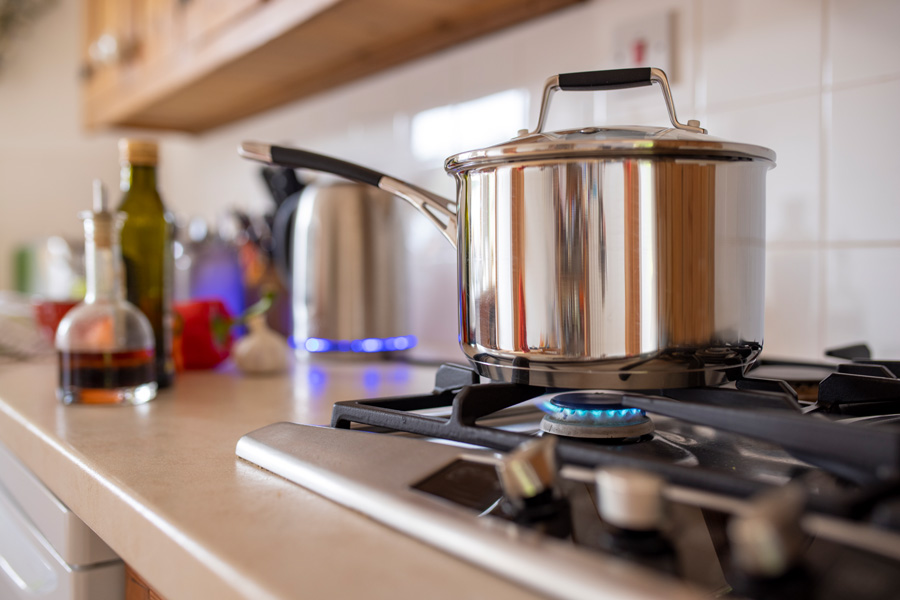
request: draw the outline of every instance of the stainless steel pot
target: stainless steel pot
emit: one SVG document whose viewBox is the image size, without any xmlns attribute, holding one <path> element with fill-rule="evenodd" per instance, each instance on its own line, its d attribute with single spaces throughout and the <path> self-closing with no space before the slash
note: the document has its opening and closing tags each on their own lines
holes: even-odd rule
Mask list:
<svg viewBox="0 0 900 600">
<path fill-rule="evenodd" d="M 729 142 L 708 136 L 695 120 L 682 125 L 677 119 L 665 74 L 657 69 L 628 69 L 558 75 L 547 80 L 537 128 L 502 144 L 449 157 L 444 166 L 457 180 L 457 204 L 369 169 L 307 152 L 255 143 L 242 144 L 241 155 L 265 162 L 324 170 L 379 187 L 409 201 L 433 221 L 458 249 L 460 347 L 480 374 L 496 380 L 566 388 L 653 389 L 717 384 L 740 375 L 758 356 L 763 343 L 765 174 L 774 165 L 775 153 L 763 147 Z M 673 128 L 593 127 L 545 134 L 542 129 L 554 90 L 608 90 L 653 84 L 660 84 Z"/>
</svg>

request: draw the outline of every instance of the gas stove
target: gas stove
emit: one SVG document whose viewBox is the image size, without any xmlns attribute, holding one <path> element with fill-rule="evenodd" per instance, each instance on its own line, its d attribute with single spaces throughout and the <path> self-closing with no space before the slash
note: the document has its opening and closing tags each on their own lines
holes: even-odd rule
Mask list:
<svg viewBox="0 0 900 600">
<path fill-rule="evenodd" d="M 873 361 L 864 345 L 832 352 L 840 361 L 819 364 L 763 360 L 743 378 L 724 387 L 628 392 L 608 390 L 562 390 L 501 383 L 484 383 L 468 368 L 445 364 L 438 372 L 433 394 L 337 403 L 330 428 L 278 422 L 246 435 L 236 446 L 240 457 L 399 530 L 546 595 L 561 598 L 703 598 L 725 596 L 746 598 L 875 599 L 896 597 L 900 577 L 900 361 Z"/>
</svg>

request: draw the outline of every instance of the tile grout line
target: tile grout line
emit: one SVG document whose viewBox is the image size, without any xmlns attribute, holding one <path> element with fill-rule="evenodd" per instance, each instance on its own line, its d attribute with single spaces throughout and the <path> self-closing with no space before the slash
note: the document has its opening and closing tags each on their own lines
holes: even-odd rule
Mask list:
<svg viewBox="0 0 900 600">
<path fill-rule="evenodd" d="M 894 82 L 900 79 L 900 72 L 871 76 L 854 80 L 846 81 L 835 84 L 833 81 L 833 74 L 829 68 L 829 79 L 824 86 L 825 90 L 830 92 L 837 91 L 842 91 Z"/>
<path fill-rule="evenodd" d="M 820 71 L 828 71 L 820 77 L 820 82 L 814 86 L 779 92 L 758 96 L 745 97 L 707 104 L 705 108 L 711 113 L 720 113 L 755 108 L 761 106 L 781 103 L 803 98 L 819 96 L 824 93 L 828 93 L 851 90 L 890 83 L 900 80 L 900 72 L 876 76 L 835 84 L 830 80 L 832 79 L 830 58 L 820 58 Z"/>
<path fill-rule="evenodd" d="M 789 241 L 780 240 L 771 242 L 766 245 L 768 249 L 781 251 L 794 250 L 820 251 L 850 249 L 895 249 L 900 248 L 900 240 L 883 239 L 879 240 L 837 240 L 827 241 L 811 240 Z"/>
<path fill-rule="evenodd" d="M 730 100 L 715 102 L 705 107 L 710 111 L 708 112 L 717 113 L 755 108 L 761 106 L 781 103 L 803 98 L 815 97 L 821 93 L 822 89 L 821 83 L 813 86 L 778 92 L 756 96 L 751 96 Z"/>
<path fill-rule="evenodd" d="M 820 68 L 819 144 L 820 148 L 819 163 L 819 214 L 817 247 L 816 251 L 818 280 L 817 346 L 820 352 L 824 351 L 827 342 L 828 284 L 827 253 L 829 178 L 830 145 L 832 141 L 833 79 L 831 49 L 831 43 L 829 33 L 831 0 L 822 0 Z"/>
</svg>

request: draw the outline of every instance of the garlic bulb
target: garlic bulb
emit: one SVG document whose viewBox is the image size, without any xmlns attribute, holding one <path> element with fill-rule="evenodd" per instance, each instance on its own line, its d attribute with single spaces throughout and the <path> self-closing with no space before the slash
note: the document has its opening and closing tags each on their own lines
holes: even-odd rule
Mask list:
<svg viewBox="0 0 900 600">
<path fill-rule="evenodd" d="M 252 315 L 247 321 L 249 333 L 236 342 L 232 349 L 232 358 L 236 366 L 243 372 L 247 374 L 270 374 L 279 373 L 287 369 L 289 348 L 285 340 L 266 325 L 264 315 Z"/>
</svg>

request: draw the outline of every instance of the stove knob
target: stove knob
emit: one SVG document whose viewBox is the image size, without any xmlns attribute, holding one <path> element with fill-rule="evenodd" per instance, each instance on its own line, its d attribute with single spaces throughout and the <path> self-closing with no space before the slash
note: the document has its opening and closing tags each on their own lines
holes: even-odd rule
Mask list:
<svg viewBox="0 0 900 600">
<path fill-rule="evenodd" d="M 870 521 L 881 528 L 891 530 L 895 532 L 900 532 L 900 498 L 895 498 L 879 503 L 871 513 Z"/>
<path fill-rule="evenodd" d="M 799 486 L 787 485 L 764 493 L 751 501 L 748 509 L 732 517 L 726 530 L 731 546 L 732 565 L 726 578 L 737 594 L 751 598 L 763 597 L 775 600 L 801 600 L 817 596 L 815 580 L 799 560 L 808 539 L 799 526 L 806 505 L 806 492 Z"/>
<path fill-rule="evenodd" d="M 565 538 L 571 535 L 571 515 L 568 501 L 560 494 L 556 484 L 557 480 L 556 441 L 552 436 L 546 436 L 527 442 L 508 455 L 498 464 L 497 469 L 504 496 L 500 506 L 500 511 L 513 521 L 539 530 L 548 535 L 560 538 Z"/>
<path fill-rule="evenodd" d="M 557 474 L 557 468 L 555 452 L 556 439 L 548 435 L 523 444 L 504 458 L 497 467 L 501 485 L 506 500 L 518 507 L 522 507 L 545 495 L 553 493 Z"/>
<path fill-rule="evenodd" d="M 663 531 L 664 520 L 663 479 L 653 474 L 641 470 L 622 468 L 601 469 L 596 475 L 598 510 L 604 525 L 599 541 L 601 546 L 618 556 L 624 557 L 656 570 L 676 574 L 678 562 L 675 550 Z"/>
<path fill-rule="evenodd" d="M 752 500 L 747 510 L 731 518 L 727 530 L 735 566 L 742 572 L 755 577 L 778 577 L 792 568 L 802 552 L 806 538 L 799 525 L 806 503 L 806 492 L 800 487 L 788 485 L 764 493 Z"/>
<path fill-rule="evenodd" d="M 637 531 L 654 531 L 660 529 L 663 519 L 663 479 L 651 473 L 634 469 L 617 468 L 601 469 L 596 475 L 597 487 L 598 509 L 604 522 L 624 530 Z"/>
</svg>

